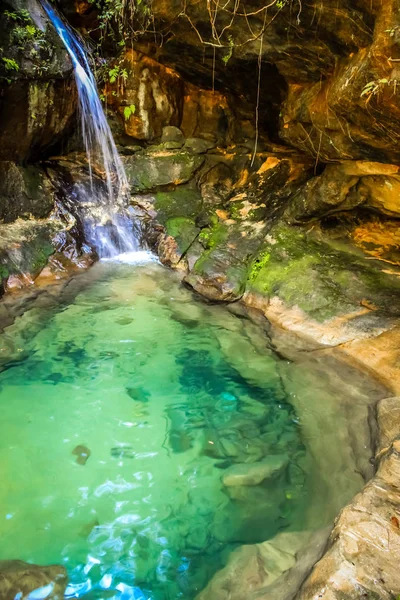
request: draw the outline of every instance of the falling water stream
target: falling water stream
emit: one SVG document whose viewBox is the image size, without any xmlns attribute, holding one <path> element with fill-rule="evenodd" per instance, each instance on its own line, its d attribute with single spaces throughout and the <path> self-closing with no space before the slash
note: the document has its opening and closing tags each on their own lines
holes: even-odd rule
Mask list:
<svg viewBox="0 0 400 600">
<path fill-rule="evenodd" d="M 43 6 L 67 50 L 73 65 L 78 92 L 81 128 L 88 161 L 91 185 L 79 184 L 75 192 L 76 200 L 80 206 L 85 237 L 87 242 L 95 248 L 100 258 L 108 257 L 136 251 L 138 247 L 134 234 L 132 224 L 124 205 L 129 189 L 127 178 L 99 97 L 96 82 L 82 43 L 72 30 L 46 1 L 42 0 Z M 95 184 L 93 170 L 100 173 L 105 182 L 105 186 Z"/>
</svg>

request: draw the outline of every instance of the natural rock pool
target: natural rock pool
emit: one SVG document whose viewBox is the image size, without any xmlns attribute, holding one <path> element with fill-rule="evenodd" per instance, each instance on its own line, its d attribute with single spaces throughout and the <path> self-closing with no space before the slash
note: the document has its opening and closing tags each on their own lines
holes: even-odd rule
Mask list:
<svg viewBox="0 0 400 600">
<path fill-rule="evenodd" d="M 318 529 L 330 522 L 339 508 L 359 489 L 368 473 L 370 447 L 365 417 L 372 387 L 365 389 L 344 366 L 340 376 L 330 367 L 304 361 L 296 363 L 279 358 L 268 346 L 266 334 L 250 321 L 233 316 L 222 306 L 206 305 L 180 284 L 176 276 L 154 262 L 134 265 L 103 261 L 62 287 L 43 293 L 0 337 L 3 370 L 0 374 L 0 559 L 19 559 L 40 564 L 64 564 L 70 576 L 67 597 L 173 600 L 195 598 L 238 545 L 265 542 L 281 532 L 299 533 Z"/>
</svg>

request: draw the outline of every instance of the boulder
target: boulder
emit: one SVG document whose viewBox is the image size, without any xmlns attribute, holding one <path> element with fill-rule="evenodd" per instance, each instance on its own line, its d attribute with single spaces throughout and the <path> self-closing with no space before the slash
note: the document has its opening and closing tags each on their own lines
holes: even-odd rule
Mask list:
<svg viewBox="0 0 400 600">
<path fill-rule="evenodd" d="M 178 127 L 170 126 L 164 126 L 162 132 L 161 143 L 175 143 L 180 144 L 180 148 L 184 142 L 184 137 L 182 131 Z"/>
<path fill-rule="evenodd" d="M 189 182 L 203 163 L 204 159 L 201 155 L 195 155 L 182 151 L 156 150 L 158 151 L 136 153 L 135 155 L 122 157 L 123 162 L 129 182 L 134 192 L 143 192 L 172 184 L 177 185 Z"/>
<path fill-rule="evenodd" d="M 250 295 L 257 294 L 260 299 L 259 308 L 265 309 L 267 317 L 284 327 L 309 335 L 313 335 L 324 344 L 330 336 L 332 343 L 340 343 L 378 333 L 392 325 L 386 319 L 398 317 L 400 286 L 396 267 L 389 271 L 385 262 L 369 261 L 349 242 L 347 229 L 342 239 L 336 234 L 330 239 L 328 230 L 322 234 L 316 229 L 308 230 L 298 227 L 290 227 L 281 223 L 274 226 L 269 232 L 258 254 L 250 266 L 246 300 L 250 304 L 257 305 L 257 300 Z"/>
<path fill-rule="evenodd" d="M 46 264 L 49 256 L 54 252 L 53 240 L 58 232 L 63 229 L 63 225 L 59 222 L 50 219 L 38 220 L 25 220 L 19 219 L 13 223 L 6 225 L 0 225 L 0 278 L 3 283 L 8 280 L 7 287 L 22 287 L 27 284 L 31 284 Z"/>
<path fill-rule="evenodd" d="M 264 600 L 292 600 L 305 575 L 323 551 L 327 535 L 326 529 L 314 533 L 308 532 L 288 532 L 280 533 L 270 540 L 259 544 L 242 546 L 231 553 L 226 567 L 216 573 L 205 589 L 198 595 L 196 600 L 254 600 L 262 598 Z"/>
<path fill-rule="evenodd" d="M 67 576 L 65 568 L 57 565 L 47 566 L 41 566 L 33 564 L 29 564 L 18 560 L 9 560 L 7 561 L 0 561 L 0 596 L 3 600 L 18 598 L 42 598 L 48 600 L 58 600 L 64 597 L 64 593 L 67 585 Z"/>
<path fill-rule="evenodd" d="M 203 139 L 199 138 L 188 138 L 185 143 L 184 149 L 195 154 L 201 154 L 205 153 L 209 150 L 214 147 L 213 143 Z"/>
<path fill-rule="evenodd" d="M 272 156 L 267 153 L 256 154 L 252 170 L 251 164 L 252 160 L 251 156 L 232 153 L 231 157 L 207 155 L 205 165 L 199 179 L 206 209 L 212 213 L 198 238 L 204 247 L 204 251 L 184 280 L 198 292 L 211 300 L 234 302 L 244 294 L 252 258 L 258 251 L 271 226 L 271 222 L 275 215 L 282 211 L 294 188 L 304 181 L 308 171 L 307 161 L 287 158 L 284 154 Z M 218 175 L 225 175 L 224 179 L 212 189 L 217 180 Z"/>
</svg>

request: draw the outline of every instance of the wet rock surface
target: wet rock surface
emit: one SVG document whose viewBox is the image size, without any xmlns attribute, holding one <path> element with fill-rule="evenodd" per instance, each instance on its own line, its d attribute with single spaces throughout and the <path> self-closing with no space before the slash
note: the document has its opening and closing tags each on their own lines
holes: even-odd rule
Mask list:
<svg viewBox="0 0 400 600">
<path fill-rule="evenodd" d="M 301 583 L 305 573 L 321 554 L 325 545 L 327 533 L 323 530 L 317 533 L 301 532 L 289 532 L 281 533 L 269 541 L 255 545 L 242 546 L 231 554 L 227 566 L 216 574 L 207 587 L 197 596 L 197 600 L 207 600 L 211 598 L 218 600 L 238 600 L 262 598 L 266 600 L 292 600 L 294 594 Z"/>
<path fill-rule="evenodd" d="M 10 160 L 18 162 L 41 159 L 65 134 L 72 124 L 77 104 L 76 86 L 72 76 L 72 65 L 63 45 L 49 21 L 40 3 L 36 0 L 25 2 L 18 0 L 6 0 L 1 7 L 0 31 L 1 47 L 0 74 L 1 89 L 0 100 L 0 123 L 2 134 L 2 142 L 0 146 L 0 160 Z"/>
<path fill-rule="evenodd" d="M 33 282 L 34 278 L 38 275 L 46 264 L 49 257 L 54 252 L 53 239 L 62 227 L 60 223 L 49 220 L 25 220 L 19 219 L 10 225 L 0 225 L 0 272 L 2 281 L 10 288 L 14 286 L 18 288 Z"/>
<path fill-rule="evenodd" d="M 10 161 L 0 161 L 0 220 L 4 223 L 11 223 L 19 217 L 28 218 L 31 216 L 39 218 L 43 218 L 47 217 L 53 208 L 55 199 L 54 194 L 54 189 L 51 184 L 44 171 L 37 167 L 30 166 L 26 167 L 22 167 Z"/>
<path fill-rule="evenodd" d="M 399 510 L 400 504 L 400 493 L 399 489 L 400 473 L 399 451 L 400 445 L 398 438 L 400 427 L 399 417 L 400 399 L 396 397 L 383 400 L 378 404 L 377 415 L 379 434 L 377 450 L 378 469 L 376 475 L 363 490 L 340 514 L 331 535 L 328 550 L 324 556 L 316 565 L 296 597 L 299 600 L 308 600 L 316 598 L 331 599 L 359 599 L 367 597 L 385 599 L 397 597 L 400 592 L 400 579 L 398 571 L 398 558 L 400 550 Z"/>
</svg>

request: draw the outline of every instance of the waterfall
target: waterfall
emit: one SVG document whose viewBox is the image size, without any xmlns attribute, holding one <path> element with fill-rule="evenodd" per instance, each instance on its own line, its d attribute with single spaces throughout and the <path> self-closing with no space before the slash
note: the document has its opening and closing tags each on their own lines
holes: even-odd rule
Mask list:
<svg viewBox="0 0 400 600">
<path fill-rule="evenodd" d="M 129 186 L 123 164 L 119 155 L 100 100 L 95 79 L 87 58 L 83 44 L 76 34 L 59 16 L 46 0 L 42 0 L 43 7 L 61 39 L 72 61 L 78 91 L 81 128 L 89 166 L 90 186 L 83 184 L 76 186 L 74 195 L 78 203 L 86 241 L 95 248 L 100 258 L 110 257 L 123 253 L 136 251 L 138 245 L 134 235 L 132 223 L 124 207 L 124 201 L 128 193 Z M 104 184 L 99 185 L 94 173 L 100 171 Z"/>
</svg>

